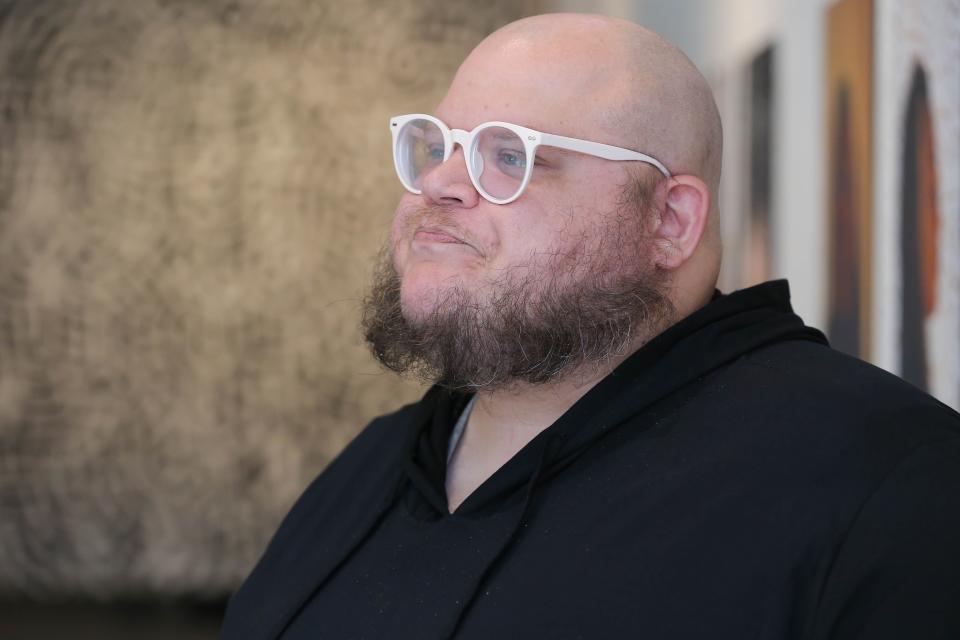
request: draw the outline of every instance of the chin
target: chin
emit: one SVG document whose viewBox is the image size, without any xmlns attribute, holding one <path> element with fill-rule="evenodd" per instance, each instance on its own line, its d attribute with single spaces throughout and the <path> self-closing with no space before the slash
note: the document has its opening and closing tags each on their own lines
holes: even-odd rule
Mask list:
<svg viewBox="0 0 960 640">
<path fill-rule="evenodd" d="M 405 317 L 410 321 L 426 318 L 442 310 L 440 306 L 452 304 L 462 304 L 464 294 L 468 291 L 461 273 L 455 272 L 430 264 L 407 269 L 401 280 L 400 295 L 401 309 Z"/>
<path fill-rule="evenodd" d="M 410 323 L 416 325 L 420 322 L 427 320 L 437 313 L 442 311 L 441 307 L 443 303 L 438 299 L 437 292 L 419 292 L 405 293 L 401 292 L 401 311 L 404 318 Z"/>
</svg>

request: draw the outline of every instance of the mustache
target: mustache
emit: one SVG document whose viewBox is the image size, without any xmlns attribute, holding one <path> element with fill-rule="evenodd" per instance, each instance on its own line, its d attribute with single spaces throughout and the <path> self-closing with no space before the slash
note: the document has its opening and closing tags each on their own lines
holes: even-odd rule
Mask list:
<svg viewBox="0 0 960 640">
<path fill-rule="evenodd" d="M 414 230 L 419 227 L 432 226 L 455 228 L 460 228 L 458 217 L 448 208 L 440 206 L 420 206 L 408 216 L 405 227 L 409 230 Z"/>
</svg>

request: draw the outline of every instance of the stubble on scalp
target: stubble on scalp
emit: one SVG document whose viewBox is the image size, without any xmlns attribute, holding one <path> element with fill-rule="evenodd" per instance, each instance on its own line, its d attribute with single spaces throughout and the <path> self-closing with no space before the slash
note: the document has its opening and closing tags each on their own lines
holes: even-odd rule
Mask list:
<svg viewBox="0 0 960 640">
<path fill-rule="evenodd" d="M 631 177 L 622 206 L 608 215 L 606 233 L 588 234 L 566 251 L 535 256 L 536 268 L 515 269 L 502 274 L 482 292 L 458 285 L 440 292 L 428 315 L 412 320 L 404 314 L 401 301 L 401 283 L 388 250 L 381 251 L 370 292 L 363 303 L 362 329 L 372 353 L 386 368 L 449 388 L 472 391 L 507 388 L 518 383 L 545 384 L 579 373 L 588 373 L 652 338 L 674 319 L 676 312 L 665 291 L 666 275 L 654 268 L 642 268 L 644 254 L 650 250 L 645 227 L 650 191 Z"/>
</svg>

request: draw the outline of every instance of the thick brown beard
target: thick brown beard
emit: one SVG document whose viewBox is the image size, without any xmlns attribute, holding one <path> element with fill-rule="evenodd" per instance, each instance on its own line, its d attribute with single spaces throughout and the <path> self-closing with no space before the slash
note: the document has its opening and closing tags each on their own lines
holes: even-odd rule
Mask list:
<svg viewBox="0 0 960 640">
<path fill-rule="evenodd" d="M 375 357 L 388 369 L 449 388 L 469 390 L 503 388 L 519 383 L 543 384 L 559 380 L 590 365 L 601 366 L 654 336 L 676 316 L 675 308 L 664 292 L 664 276 L 657 271 L 634 274 L 611 273 L 612 269 L 623 268 L 622 256 L 571 282 L 569 268 L 561 268 L 566 257 L 555 256 L 558 268 L 538 270 L 539 279 L 528 277 L 519 281 L 506 277 L 493 288 L 497 292 L 483 300 L 461 286 L 445 291 L 427 316 L 411 321 L 403 313 L 401 303 L 401 283 L 387 251 L 382 253 L 369 296 L 364 300 L 362 325 L 365 337 Z M 646 243 L 637 242 L 631 250 L 647 250 Z M 629 261 L 635 263 L 639 257 L 634 253 Z M 583 272 L 582 262 L 575 270 Z M 578 258 L 589 261 L 582 253 Z"/>
</svg>

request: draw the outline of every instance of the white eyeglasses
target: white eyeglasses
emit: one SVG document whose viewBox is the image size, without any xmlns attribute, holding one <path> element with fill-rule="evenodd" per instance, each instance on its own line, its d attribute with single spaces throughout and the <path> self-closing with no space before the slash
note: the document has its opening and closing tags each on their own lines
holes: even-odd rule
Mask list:
<svg viewBox="0 0 960 640">
<path fill-rule="evenodd" d="M 449 158 L 456 144 L 462 146 L 470 179 L 480 195 L 493 204 L 507 204 L 519 198 L 530 181 L 536 150 L 541 145 L 570 150 L 614 161 L 640 161 L 650 164 L 668 178 L 672 176 L 663 164 L 651 156 L 631 150 L 596 142 L 550 134 L 505 122 L 487 122 L 479 125 L 469 132 L 461 129 L 451 129 L 436 117 L 423 114 L 411 114 L 393 117 L 390 122 L 395 167 L 399 178 L 405 188 L 412 193 L 420 194 L 423 177 Z"/>
</svg>

